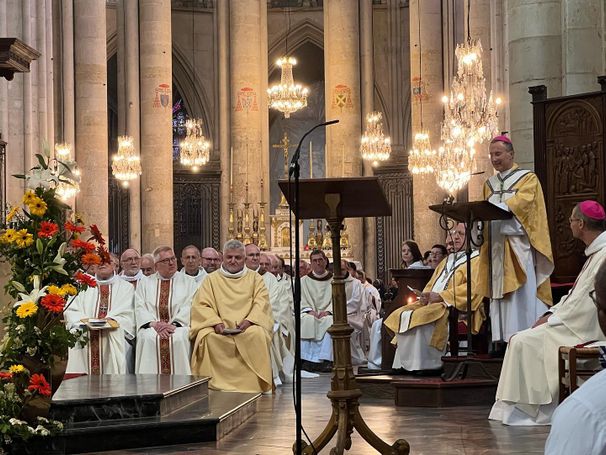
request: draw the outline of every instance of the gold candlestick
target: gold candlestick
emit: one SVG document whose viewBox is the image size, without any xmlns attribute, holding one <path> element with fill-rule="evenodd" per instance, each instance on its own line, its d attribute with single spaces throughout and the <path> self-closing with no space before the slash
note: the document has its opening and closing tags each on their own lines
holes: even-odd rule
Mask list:
<svg viewBox="0 0 606 455">
<path fill-rule="evenodd" d="M 259 202 L 259 230 L 258 245 L 261 250 L 264 251 L 268 249 L 268 245 L 266 236 L 265 217 L 265 208 L 266 202 Z"/>
</svg>

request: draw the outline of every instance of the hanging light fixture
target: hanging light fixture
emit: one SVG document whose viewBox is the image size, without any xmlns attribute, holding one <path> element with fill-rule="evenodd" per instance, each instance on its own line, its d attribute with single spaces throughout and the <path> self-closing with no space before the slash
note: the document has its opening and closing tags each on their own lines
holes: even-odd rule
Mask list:
<svg viewBox="0 0 606 455">
<path fill-rule="evenodd" d="M 76 162 L 71 158 L 72 146 L 68 143 L 56 143 L 54 147 L 55 153 L 55 159 L 54 172 L 60 179 L 55 187 L 55 191 L 58 197 L 64 201 L 67 201 L 76 196 L 80 190 L 79 184 L 80 182 L 80 171 Z"/>
<path fill-rule="evenodd" d="M 297 63 L 296 59 L 292 56 L 288 56 L 288 37 L 290 26 L 290 10 L 287 8 L 287 30 L 285 42 L 285 56 L 277 60 L 276 64 L 281 68 L 281 78 L 280 83 L 272 86 L 267 90 L 269 108 L 275 109 L 283 113 L 285 118 L 290 118 L 290 114 L 299 110 L 307 106 L 308 89 L 299 84 L 295 84 L 292 69 Z"/>
<path fill-rule="evenodd" d="M 204 122 L 200 119 L 192 117 L 186 120 L 185 126 L 186 128 L 186 137 L 180 143 L 180 151 L 179 156 L 181 164 L 192 168 L 192 171 L 197 172 L 201 166 L 205 165 L 210 160 L 210 149 L 211 145 L 209 141 L 205 138 L 202 126 Z M 193 77 L 194 83 L 196 79 L 195 39 L 195 2 L 192 2 L 192 59 Z"/>
<path fill-rule="evenodd" d="M 378 161 L 384 161 L 390 158 L 391 150 L 391 145 L 390 138 L 383 133 L 382 116 L 382 112 L 372 112 L 366 115 L 366 129 L 361 139 L 360 149 L 361 155 L 363 159 L 375 163 Z"/>
<path fill-rule="evenodd" d="M 124 188 L 129 186 L 129 181 L 137 178 L 142 172 L 140 158 L 135 151 L 134 142 L 133 138 L 129 136 L 118 136 L 118 151 L 112 158 L 112 172 L 116 179 L 120 180 Z"/>
<path fill-rule="evenodd" d="M 424 129 L 423 120 L 423 103 L 422 80 L 422 52 L 421 29 L 421 23 L 420 19 L 421 15 L 421 3 L 419 0 L 418 9 L 418 31 L 419 53 L 419 82 L 417 90 L 420 107 L 420 130 L 414 136 L 413 146 L 408 155 L 408 167 L 411 173 L 416 174 L 431 174 L 434 170 L 434 165 L 436 157 L 436 150 L 432 149 L 429 132 Z"/>
<path fill-rule="evenodd" d="M 202 121 L 198 119 L 188 119 L 185 124 L 186 128 L 186 137 L 180 144 L 180 163 L 185 166 L 191 166 L 193 171 L 198 171 L 200 166 L 204 165 L 209 161 L 210 155 L 210 143 L 204 136 L 202 128 Z"/>
<path fill-rule="evenodd" d="M 435 171 L 438 185 L 452 194 L 465 186 L 469 181 L 475 166 L 475 147 L 498 134 L 498 120 L 497 109 L 501 102 L 499 98 L 493 98 L 492 91 L 487 98 L 482 65 L 482 48 L 480 40 L 472 40 L 470 33 L 470 0 L 467 1 L 467 38 L 465 43 L 457 45 L 455 52 L 457 60 L 457 72 L 451 85 L 451 93 L 442 98 L 445 108 L 444 118 L 441 129 L 441 135 L 444 145 L 440 150 Z"/>
</svg>

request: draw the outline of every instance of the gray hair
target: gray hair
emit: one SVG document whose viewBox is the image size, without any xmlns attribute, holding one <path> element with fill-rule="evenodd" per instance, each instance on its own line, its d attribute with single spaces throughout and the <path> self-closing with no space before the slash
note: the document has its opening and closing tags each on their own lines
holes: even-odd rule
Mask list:
<svg viewBox="0 0 606 455">
<path fill-rule="evenodd" d="M 605 220 L 597 220 L 589 217 L 584 214 L 580 209 L 580 204 L 582 203 L 577 203 L 573 209 L 573 216 L 583 221 L 588 230 L 596 232 L 604 232 L 606 229 L 606 224 Z"/>
<path fill-rule="evenodd" d="M 226 242 L 223 246 L 223 251 L 238 249 L 245 251 L 245 247 L 243 243 L 236 239 L 231 239 Z"/>
<path fill-rule="evenodd" d="M 172 247 L 168 246 L 159 246 L 154 250 L 152 254 L 154 259 L 154 262 L 158 262 L 159 260 L 160 254 L 167 251 L 173 251 Z"/>
</svg>

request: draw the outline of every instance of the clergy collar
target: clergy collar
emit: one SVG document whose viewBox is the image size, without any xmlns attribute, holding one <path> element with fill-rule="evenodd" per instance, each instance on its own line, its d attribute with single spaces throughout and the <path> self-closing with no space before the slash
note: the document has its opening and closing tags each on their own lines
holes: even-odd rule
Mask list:
<svg viewBox="0 0 606 455">
<path fill-rule="evenodd" d="M 155 273 L 155 274 L 159 280 L 163 281 L 167 281 L 171 280 L 175 277 L 176 273 L 172 275 L 172 276 L 168 278 L 164 277 L 158 272 Z"/>
<path fill-rule="evenodd" d="M 519 168 L 519 165 L 518 164 L 514 162 L 512 167 L 509 169 L 508 170 L 499 172 L 498 175 L 500 176 L 501 180 L 505 180 L 514 172 Z"/>
<path fill-rule="evenodd" d="M 586 256 L 590 256 L 601 249 L 605 247 L 606 247 L 606 231 L 604 231 L 597 237 L 593 240 L 591 244 L 587 246 L 585 250 L 585 254 Z"/>
<path fill-rule="evenodd" d="M 143 272 L 140 270 L 137 272 L 138 273 L 132 276 L 126 275 L 122 271 L 119 276 L 123 279 L 129 282 L 137 281 L 143 278 L 144 276 Z"/>
<path fill-rule="evenodd" d="M 197 273 L 195 275 L 191 275 L 186 272 L 185 267 L 183 267 L 180 271 L 183 275 L 195 278 L 196 277 L 200 276 L 201 272 L 201 269 L 198 269 Z"/>
<path fill-rule="evenodd" d="M 243 276 L 247 273 L 248 269 L 245 265 L 242 270 L 236 273 L 232 273 L 224 269 L 223 265 L 221 265 L 220 269 L 218 269 L 222 275 L 223 275 L 228 278 L 239 278 Z"/>
<path fill-rule="evenodd" d="M 311 271 L 307 276 L 312 279 L 318 281 L 327 281 L 331 279 L 332 277 L 332 273 L 327 270 L 325 270 L 324 274 L 320 275 L 316 275 L 315 272 Z"/>
<path fill-rule="evenodd" d="M 115 273 L 110 278 L 106 280 L 102 280 L 95 276 L 95 279 L 97 283 L 97 285 L 106 285 L 113 284 L 114 280 L 116 279 L 117 275 L 116 276 Z"/>
</svg>

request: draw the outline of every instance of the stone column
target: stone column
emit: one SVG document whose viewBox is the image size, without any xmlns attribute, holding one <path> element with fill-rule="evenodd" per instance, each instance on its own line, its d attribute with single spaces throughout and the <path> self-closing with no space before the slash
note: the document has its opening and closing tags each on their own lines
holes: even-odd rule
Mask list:
<svg viewBox="0 0 606 455">
<path fill-rule="evenodd" d="M 263 0 L 231 0 L 229 5 L 230 22 L 229 26 L 230 44 L 231 112 L 231 145 L 233 149 L 233 200 L 238 208 L 245 200 L 245 185 L 248 180 L 249 186 L 248 197 L 252 207 L 262 200 L 268 203 L 268 161 L 269 145 L 267 123 L 268 112 L 267 103 L 268 70 L 267 61 L 267 2 Z M 264 191 L 262 196 L 260 181 L 264 178 Z"/>
<path fill-rule="evenodd" d="M 74 53 L 73 4 L 73 0 L 62 0 L 61 21 L 62 19 L 62 82 L 62 120 L 62 142 L 67 142 L 75 146 L 75 115 L 74 104 L 75 96 L 74 73 Z"/>
<path fill-rule="evenodd" d="M 347 0 L 333 0 L 324 3 L 324 49 L 326 104 L 326 120 L 339 119 L 341 123 L 326 128 L 326 177 L 348 177 L 361 175 L 362 167 L 359 145 L 362 132 L 361 117 L 360 70 L 360 35 L 358 3 Z M 353 256 L 355 260 L 365 261 L 361 219 L 347 219 L 346 223 Z"/>
<path fill-rule="evenodd" d="M 598 76 L 604 74 L 604 57 L 606 50 L 601 39 L 606 30 L 602 23 L 606 7 L 601 0 L 568 0 L 562 2 L 563 25 L 562 44 L 564 66 L 563 70 L 564 78 L 562 82 L 562 95 L 571 95 L 600 90 L 597 81 Z M 548 92 L 549 96 L 554 96 Z"/>
<path fill-rule="evenodd" d="M 370 112 L 374 110 L 374 71 L 373 32 L 373 11 L 372 0 L 362 0 L 360 7 L 360 52 L 361 74 L 361 116 L 362 128 L 364 128 L 365 122 L 365 116 Z M 377 275 L 376 267 L 377 263 L 376 240 L 376 218 L 365 218 L 363 222 L 364 254 L 364 262 L 363 266 L 369 277 L 375 278 Z M 363 173 L 366 177 L 374 175 L 371 162 L 363 161 Z M 389 136 L 389 131 L 385 130 L 385 134 Z M 384 129 L 386 124 L 384 121 Z"/>
<path fill-rule="evenodd" d="M 139 72 L 139 56 L 138 3 L 126 0 L 119 0 L 117 13 L 118 21 L 118 110 L 119 114 L 118 131 L 120 135 L 128 135 L 133 138 L 135 150 L 139 153 L 141 149 L 140 132 Z M 141 219 L 140 178 L 129 183 L 129 243 L 131 247 L 141 250 Z"/>
<path fill-rule="evenodd" d="M 104 2 L 91 2 L 84 0 L 75 0 L 74 4 L 75 80 L 75 147 L 76 157 L 82 176 L 79 193 L 76 199 L 76 210 L 83 215 L 86 224 L 96 224 L 105 235 L 109 235 L 108 214 L 108 125 L 107 100 L 106 14 Z"/>
<path fill-rule="evenodd" d="M 53 146 L 56 141 L 54 115 L 55 115 L 54 100 L 54 67 L 53 62 L 54 58 L 53 45 L 54 30 L 53 29 L 52 0 L 45 0 L 45 5 L 46 13 L 42 18 L 45 22 L 45 55 L 47 67 L 47 71 L 45 77 L 45 82 L 47 89 L 46 112 L 47 120 L 47 134 L 49 145 Z"/>
<path fill-rule="evenodd" d="M 522 2 L 507 1 L 507 7 L 509 70 L 509 103 L 511 123 L 511 137 L 515 148 L 516 160 L 522 167 L 532 168 L 534 160 L 533 141 L 533 127 L 531 98 L 528 92 L 528 86 L 546 85 L 550 97 L 562 95 L 562 73 L 561 0 L 529 0 Z"/>
<path fill-rule="evenodd" d="M 444 85 L 442 59 L 443 52 L 442 41 L 442 9 L 440 0 L 411 0 L 409 4 L 410 24 L 410 54 L 412 101 L 411 108 L 413 132 L 412 140 L 421 127 L 421 120 L 423 121 L 423 127 L 429 134 L 432 147 L 437 149 L 440 144 L 440 127 L 443 117 L 443 109 L 441 98 L 444 92 Z M 438 215 L 428 209 L 429 205 L 440 203 L 445 195 L 437 185 L 435 177 L 431 175 L 413 175 L 414 240 L 418 243 L 422 253 L 436 243 L 442 243 L 444 236 L 439 227 Z M 422 73 L 420 69 L 420 52 L 422 52 Z M 414 94 L 421 85 L 421 94 Z M 419 41 L 419 26 L 422 34 Z M 421 118 L 421 96 L 422 98 L 422 120 Z M 421 80 L 419 85 L 419 75 Z"/>
<path fill-rule="evenodd" d="M 139 5 L 140 66 L 141 140 L 141 162 L 142 166 L 141 187 L 141 244 L 144 251 L 149 252 L 161 245 L 173 245 L 173 174 L 172 151 L 172 105 L 171 101 L 172 73 L 171 0 L 140 0 Z"/>
<path fill-rule="evenodd" d="M 221 243 L 227 240 L 228 232 L 228 225 L 230 185 L 229 179 L 230 169 L 230 149 L 231 145 L 230 128 L 231 103 L 230 94 L 230 68 L 229 64 L 230 52 L 229 39 L 230 35 L 229 26 L 230 15 L 229 8 L 229 2 L 225 1 L 219 1 L 216 8 L 218 37 L 218 84 L 219 100 L 218 105 L 219 115 L 218 119 L 219 131 L 219 143 L 221 170 L 221 218 Z"/>
</svg>

